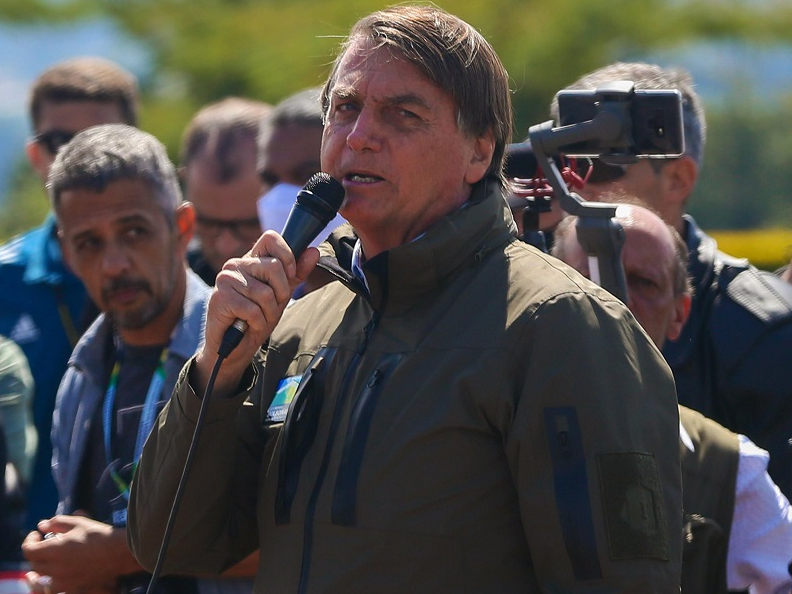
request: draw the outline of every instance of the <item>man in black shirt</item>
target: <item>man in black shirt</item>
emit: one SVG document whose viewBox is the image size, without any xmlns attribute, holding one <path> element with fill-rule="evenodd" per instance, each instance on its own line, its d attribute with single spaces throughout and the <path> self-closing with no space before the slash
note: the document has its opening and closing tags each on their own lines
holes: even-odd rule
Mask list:
<svg viewBox="0 0 792 594">
<path fill-rule="evenodd" d="M 203 311 L 210 289 L 187 268 L 185 254 L 194 229 L 196 215 L 190 203 L 182 202 L 176 174 L 161 143 L 150 135 L 126 125 L 104 125 L 81 132 L 58 155 L 50 173 L 49 190 L 65 258 L 103 312 L 77 343 L 58 393 L 53 423 L 53 471 L 59 494 L 58 515 L 42 522 L 26 538 L 22 548 L 33 569 L 28 578 L 34 593 L 83 591 L 136 592 L 146 590 L 148 578 L 130 552 L 126 540 L 126 510 L 130 484 L 139 455 L 163 402 L 168 398 L 181 367 L 197 348 L 202 334 Z M 161 582 L 161 592 L 250 592 L 251 580 L 196 580 L 192 578 L 170 578 Z"/>
</svg>

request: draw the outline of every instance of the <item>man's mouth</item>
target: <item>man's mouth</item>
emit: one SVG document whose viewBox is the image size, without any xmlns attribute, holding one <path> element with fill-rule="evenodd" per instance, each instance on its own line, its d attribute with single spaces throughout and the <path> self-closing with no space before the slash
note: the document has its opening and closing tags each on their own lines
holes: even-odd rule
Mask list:
<svg viewBox="0 0 792 594">
<path fill-rule="evenodd" d="M 367 174 L 359 173 L 351 173 L 344 176 L 344 180 L 354 183 L 373 183 L 383 181 L 382 177 Z"/>
<path fill-rule="evenodd" d="M 110 292 L 108 295 L 110 301 L 122 304 L 130 303 L 135 300 L 140 291 L 138 288 L 125 288 Z"/>
<path fill-rule="evenodd" d="M 113 301 L 122 304 L 128 304 L 135 300 L 140 293 L 149 291 L 146 283 L 142 282 L 126 281 L 121 281 L 112 284 L 103 291 L 103 297 L 108 302 Z"/>
</svg>

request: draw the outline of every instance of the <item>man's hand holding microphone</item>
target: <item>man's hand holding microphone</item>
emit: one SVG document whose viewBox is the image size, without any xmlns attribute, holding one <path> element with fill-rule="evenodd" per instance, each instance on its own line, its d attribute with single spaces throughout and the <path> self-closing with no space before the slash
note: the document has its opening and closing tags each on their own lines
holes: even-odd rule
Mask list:
<svg viewBox="0 0 792 594">
<path fill-rule="evenodd" d="M 205 343 L 196 355 L 194 373 L 191 384 L 198 394 L 202 394 L 220 353 L 225 359 L 215 381 L 214 394 L 223 395 L 235 392 L 239 381 L 254 355 L 270 336 L 280 320 L 296 287 L 305 281 L 318 262 L 319 250 L 307 247 L 335 216 L 344 198 L 343 185 L 325 173 L 316 173 L 300 192 L 281 234 L 271 230 L 265 231 L 245 257 L 228 260 L 218 275 L 213 293 L 207 307 L 205 334 Z"/>
</svg>

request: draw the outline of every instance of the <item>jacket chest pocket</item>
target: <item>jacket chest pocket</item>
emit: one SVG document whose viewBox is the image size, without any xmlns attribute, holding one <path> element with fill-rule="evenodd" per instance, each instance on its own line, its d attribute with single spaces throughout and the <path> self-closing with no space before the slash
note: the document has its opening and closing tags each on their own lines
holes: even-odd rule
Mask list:
<svg viewBox="0 0 792 594">
<path fill-rule="evenodd" d="M 317 352 L 304 374 L 299 379 L 293 396 L 279 399 L 280 388 L 288 389 L 287 382 L 294 382 L 296 378 L 285 378 L 281 383 L 267 417 L 278 416 L 285 420 L 282 431 L 281 448 L 279 459 L 278 482 L 275 505 L 275 516 L 276 524 L 289 523 L 292 505 L 296 491 L 301 467 L 307 453 L 313 445 L 325 396 L 326 376 L 336 350 L 324 348 Z"/>
</svg>

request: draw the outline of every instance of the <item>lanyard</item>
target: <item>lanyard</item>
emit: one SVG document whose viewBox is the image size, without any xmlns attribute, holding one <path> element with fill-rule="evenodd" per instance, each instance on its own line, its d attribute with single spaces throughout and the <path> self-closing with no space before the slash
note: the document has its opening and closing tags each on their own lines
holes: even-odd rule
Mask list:
<svg viewBox="0 0 792 594">
<path fill-rule="evenodd" d="M 162 352 L 156 369 L 149 385 L 141 415 L 133 456 L 132 475 L 142 452 L 145 441 L 153 426 L 156 416 L 157 406 L 165 379 L 165 364 L 168 354 L 167 346 Z M 121 494 L 128 502 L 129 494 L 129 484 L 121 478 L 117 471 L 112 456 L 112 422 L 114 405 L 120 368 L 120 361 L 116 361 L 112 370 L 103 406 L 103 428 L 105 452 L 111 476 Z"/>
</svg>

